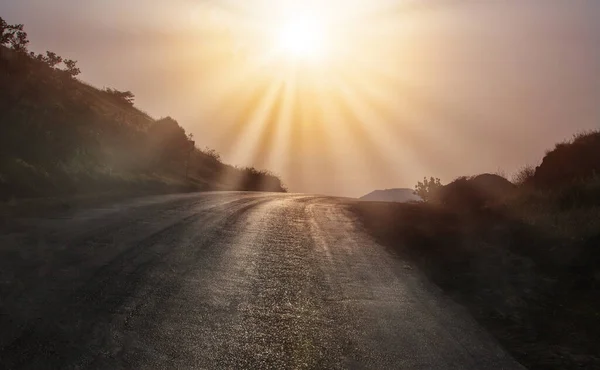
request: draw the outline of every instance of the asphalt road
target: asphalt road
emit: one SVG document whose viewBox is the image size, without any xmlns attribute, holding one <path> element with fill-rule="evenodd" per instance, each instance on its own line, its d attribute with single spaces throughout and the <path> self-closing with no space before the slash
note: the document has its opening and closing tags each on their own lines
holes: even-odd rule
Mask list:
<svg viewBox="0 0 600 370">
<path fill-rule="evenodd" d="M 265 369 L 272 368 L 467 369 L 521 369 L 462 309 L 448 299 L 407 262 L 394 257 L 364 233 L 345 207 L 344 200 L 317 196 L 250 193 L 208 193 L 149 197 L 93 209 L 71 211 L 55 217 L 15 220 L 0 231 L 0 367 L 5 368 L 90 368 L 94 369 L 149 368 Z"/>
</svg>

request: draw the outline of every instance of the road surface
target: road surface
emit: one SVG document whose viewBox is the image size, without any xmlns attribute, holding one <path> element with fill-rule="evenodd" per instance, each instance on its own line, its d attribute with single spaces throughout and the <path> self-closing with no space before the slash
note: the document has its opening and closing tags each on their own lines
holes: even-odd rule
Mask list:
<svg viewBox="0 0 600 370">
<path fill-rule="evenodd" d="M 450 301 L 407 262 L 395 258 L 363 232 L 340 198 L 236 192 L 192 194 L 148 197 L 94 209 L 74 211 L 50 218 L 16 220 L 0 232 L 0 367 L 5 368 L 78 368 L 107 369 L 130 368 L 194 368 L 267 369 L 271 368 L 430 369 L 521 369 L 460 307 Z"/>
</svg>

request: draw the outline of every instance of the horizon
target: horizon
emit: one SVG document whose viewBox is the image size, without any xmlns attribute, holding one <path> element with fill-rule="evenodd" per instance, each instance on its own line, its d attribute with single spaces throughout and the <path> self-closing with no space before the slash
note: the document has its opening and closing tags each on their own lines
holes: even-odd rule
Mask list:
<svg viewBox="0 0 600 370">
<path fill-rule="evenodd" d="M 215 148 L 229 164 L 265 168 L 280 175 L 291 191 L 358 197 L 380 189 L 411 188 L 425 176 L 434 176 L 448 182 L 459 176 L 504 171 L 509 175 L 527 164 L 538 165 L 546 149 L 579 131 L 597 128 L 600 121 L 600 76 L 595 72 L 600 63 L 600 51 L 593 47 L 600 41 L 600 25 L 595 21 L 600 14 L 600 4 L 528 1 L 513 5 L 498 2 L 455 4 L 440 1 L 405 9 L 411 3 L 380 1 L 375 5 L 400 6 L 403 10 L 385 17 L 385 22 L 364 19 L 364 41 L 378 40 L 381 44 L 362 43 L 366 62 L 378 66 L 387 57 L 385 73 L 351 70 L 354 80 L 342 78 L 344 99 L 332 93 L 316 97 L 311 84 L 321 76 L 301 67 L 295 71 L 297 86 L 283 76 L 274 90 L 270 84 L 279 77 L 261 71 L 258 77 L 239 76 L 241 82 L 226 82 L 230 68 L 244 66 L 254 57 L 253 45 L 264 45 L 264 41 L 244 40 L 232 26 L 252 15 L 252 3 L 259 9 L 261 1 L 254 1 L 245 9 L 235 2 L 197 2 L 178 0 L 170 3 L 132 1 L 124 5 L 112 0 L 86 4 L 65 0 L 49 4 L 40 0 L 26 0 L 0 6 L 0 13 L 10 23 L 24 23 L 35 52 L 50 50 L 79 61 L 81 79 L 96 86 L 130 90 L 136 95 L 136 106 L 156 118 L 173 116 L 187 131 L 193 133 L 199 146 Z M 276 96 L 262 117 L 255 118 L 257 93 Z M 282 103 L 285 92 L 291 90 L 295 89 L 295 106 Z M 326 101 L 342 108 L 320 111 L 317 105 Z M 245 102 L 247 111 L 232 112 L 231 106 Z M 359 11 L 364 4 L 356 0 L 351 8 Z M 306 50 L 291 47 L 294 53 Z M 343 58 L 344 66 L 353 64 Z M 287 108 L 288 117 L 280 117 Z"/>
</svg>

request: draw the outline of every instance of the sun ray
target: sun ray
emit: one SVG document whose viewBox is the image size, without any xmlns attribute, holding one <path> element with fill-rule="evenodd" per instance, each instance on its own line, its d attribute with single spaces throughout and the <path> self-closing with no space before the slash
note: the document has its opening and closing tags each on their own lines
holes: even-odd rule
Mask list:
<svg viewBox="0 0 600 370">
<path fill-rule="evenodd" d="M 383 87 L 390 86 L 390 90 L 379 94 L 379 97 L 398 107 L 394 110 L 387 110 L 385 105 L 377 104 L 381 102 L 371 96 L 374 90 L 365 87 L 363 91 L 365 99 L 371 104 L 375 104 L 380 108 L 384 109 L 389 122 L 395 121 L 395 131 L 402 131 L 406 144 L 405 149 L 414 148 L 409 155 L 414 163 L 415 167 L 419 165 L 432 170 L 436 167 L 445 167 L 450 165 L 449 156 L 428 156 L 423 154 L 445 143 L 453 143 L 452 147 L 444 148 L 450 152 L 462 148 L 461 139 L 457 137 L 455 132 L 448 131 L 446 125 L 441 125 L 432 117 L 447 117 L 451 119 L 468 118 L 459 114 L 450 106 L 433 97 L 429 97 L 410 80 L 401 76 L 393 70 L 385 67 L 372 65 L 361 60 L 357 61 L 363 71 L 359 76 L 368 76 L 372 85 Z M 416 115 L 415 112 L 430 112 L 426 115 Z M 431 157 L 435 157 L 437 163 L 432 163 Z M 393 92 L 402 92 L 400 96 Z M 417 157 L 417 151 L 422 153 Z"/>
<path fill-rule="evenodd" d="M 342 147 L 353 139 L 347 130 L 339 127 L 338 123 L 342 118 L 335 114 L 339 109 L 333 101 L 331 91 L 333 82 L 329 80 L 326 76 L 322 76 L 321 83 L 316 83 L 314 87 L 316 108 L 323 132 L 324 145 L 322 145 L 322 153 L 326 168 L 327 177 L 324 184 L 328 188 L 339 189 L 342 193 L 350 191 L 353 185 L 340 180 L 340 175 L 347 176 L 353 172 L 354 168 L 347 168 L 348 161 L 347 160 L 348 154 Z"/>
<path fill-rule="evenodd" d="M 290 138 L 292 130 L 293 120 L 293 101 L 296 91 L 296 80 L 293 75 L 289 80 L 284 83 L 284 88 L 282 96 L 282 103 L 279 116 L 279 128 L 274 142 L 270 164 L 272 165 L 276 172 L 285 178 L 288 177 L 291 168 L 291 159 L 293 154 L 290 150 Z"/>
<path fill-rule="evenodd" d="M 236 146 L 244 135 L 247 128 L 257 111 L 262 107 L 263 101 L 269 94 L 273 87 L 276 83 L 272 81 L 264 81 L 254 84 L 248 84 L 246 89 L 241 89 L 236 94 L 231 96 L 226 100 L 228 103 L 222 106 L 222 117 L 229 122 L 222 131 L 218 141 L 220 147 L 228 148 L 232 148 Z"/>
<path fill-rule="evenodd" d="M 404 168 L 411 170 L 421 165 L 421 160 L 417 155 L 419 143 L 418 137 L 418 122 L 407 122 L 407 111 L 398 108 L 401 97 L 396 95 L 391 92 L 401 90 L 401 86 L 395 85 L 394 80 L 389 78 L 383 79 L 378 79 L 372 74 L 354 70 L 346 73 L 344 80 L 349 82 L 350 88 L 346 90 L 349 99 L 349 103 L 357 109 L 360 116 L 364 117 L 365 123 L 368 127 L 368 131 L 372 133 L 373 140 L 379 143 L 385 152 L 385 157 L 402 164 Z"/>
<path fill-rule="evenodd" d="M 405 22 L 398 22 L 402 8 L 407 14 L 422 8 L 418 5 L 384 0 L 369 4 L 356 0 L 334 0 L 327 4 L 314 0 L 299 3 L 285 0 L 275 3 L 265 0 L 256 0 L 251 6 L 242 1 L 224 0 L 221 5 L 235 45 L 237 58 L 226 68 L 220 68 L 215 80 L 223 78 L 223 83 L 215 93 L 213 108 L 227 124 L 219 144 L 242 162 L 265 168 L 286 169 L 285 176 L 302 188 L 331 179 L 305 179 L 305 172 L 334 172 L 351 146 L 355 149 L 349 155 L 366 171 L 374 171 L 374 177 L 400 182 L 403 172 L 428 166 L 429 159 L 416 154 L 419 147 L 444 138 L 438 138 L 430 114 L 418 113 L 427 102 L 411 82 L 415 64 L 403 63 L 412 46 L 401 37 L 403 31 L 413 26 L 413 20 L 406 16 Z M 381 9 L 398 9 L 397 16 L 384 18 Z M 378 19 L 373 22 L 359 22 L 368 18 Z M 389 169 L 399 165 L 406 171 Z M 339 168 L 348 174 L 352 168 Z"/>
<path fill-rule="evenodd" d="M 247 158 L 255 149 L 264 129 L 265 118 L 269 113 L 275 103 L 277 95 L 279 94 L 280 86 L 279 84 L 275 83 L 271 84 L 267 93 L 263 95 L 258 106 L 253 112 L 252 116 L 244 126 L 245 130 L 244 135 L 244 140 L 239 140 L 237 144 L 231 147 L 229 153 L 228 153 L 230 157 L 237 159 L 236 161 L 240 162 L 239 159 Z M 228 174 L 224 174 L 221 179 L 221 183 L 230 183 L 236 179 L 227 178 Z"/>
<path fill-rule="evenodd" d="M 277 89 L 273 96 L 272 103 L 265 112 L 262 124 L 262 131 L 260 132 L 252 153 L 249 153 L 250 162 L 261 168 L 266 168 L 268 164 L 267 162 L 274 148 L 274 140 L 280 127 L 280 121 L 283 103 L 284 91 L 284 86 L 281 82 L 277 84 Z"/>
<path fill-rule="evenodd" d="M 343 115 L 346 120 L 345 127 L 353 133 L 356 143 L 360 143 L 363 149 L 363 154 L 369 161 L 367 171 L 370 171 L 372 176 L 397 176 L 400 171 L 389 171 L 393 166 L 391 159 L 397 156 L 397 153 L 393 153 L 386 143 L 391 137 L 382 132 L 378 126 L 377 122 L 379 118 L 365 106 L 357 94 L 356 89 L 347 77 L 340 85 L 339 95 L 337 102 Z"/>
</svg>

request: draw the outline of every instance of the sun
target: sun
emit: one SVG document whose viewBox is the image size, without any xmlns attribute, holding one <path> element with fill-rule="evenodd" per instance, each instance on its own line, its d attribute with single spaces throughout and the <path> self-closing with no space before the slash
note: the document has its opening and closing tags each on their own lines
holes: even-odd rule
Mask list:
<svg viewBox="0 0 600 370">
<path fill-rule="evenodd" d="M 326 52 L 326 31 L 324 25 L 315 18 L 311 17 L 298 17 L 289 20 L 280 25 L 276 41 L 279 51 L 287 57 L 296 59 L 307 60 L 315 60 L 323 58 Z"/>
</svg>

